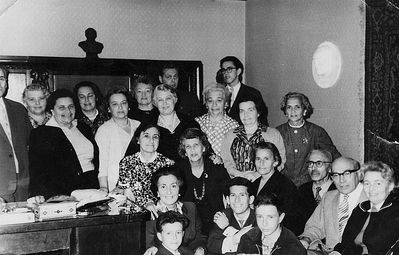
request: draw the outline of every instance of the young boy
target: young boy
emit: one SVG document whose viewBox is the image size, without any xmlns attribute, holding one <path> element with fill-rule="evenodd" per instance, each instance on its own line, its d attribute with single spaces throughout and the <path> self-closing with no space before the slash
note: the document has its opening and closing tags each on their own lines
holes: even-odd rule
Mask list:
<svg viewBox="0 0 399 255">
<path fill-rule="evenodd" d="M 229 181 L 226 186 L 225 194 L 230 205 L 230 207 L 222 212 L 217 212 L 214 217 L 215 224 L 209 235 L 207 247 L 208 247 L 209 252 L 217 254 L 225 254 L 229 252 L 236 252 L 242 235 L 249 231 L 255 224 L 255 214 L 253 209 L 250 209 L 250 205 L 254 201 L 254 197 L 250 193 L 250 189 L 251 181 L 241 177 L 236 177 Z"/>
<path fill-rule="evenodd" d="M 302 245 L 294 234 L 288 229 L 280 225 L 285 215 L 281 210 L 281 200 L 274 194 L 265 193 L 258 196 L 254 202 L 257 226 L 250 230 L 242 237 L 238 248 L 238 252 L 262 254 L 263 255 L 306 255 L 307 251 Z"/>
<path fill-rule="evenodd" d="M 182 242 L 184 234 L 184 231 L 188 225 L 189 221 L 185 216 L 177 212 L 173 211 L 167 211 L 167 212 L 160 214 L 156 221 L 157 237 L 162 243 L 158 248 L 156 255 L 192 255 L 193 252 L 185 248 L 180 246 Z"/>
</svg>

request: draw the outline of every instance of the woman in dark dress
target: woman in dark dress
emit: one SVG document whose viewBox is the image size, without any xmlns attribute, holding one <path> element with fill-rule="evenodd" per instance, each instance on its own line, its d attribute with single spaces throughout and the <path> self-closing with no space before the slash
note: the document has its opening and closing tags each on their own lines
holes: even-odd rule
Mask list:
<svg viewBox="0 0 399 255">
<path fill-rule="evenodd" d="M 198 123 L 193 119 L 182 114 L 176 112 L 175 108 L 177 101 L 177 95 L 175 90 L 173 87 L 163 84 L 159 84 L 154 90 L 153 97 L 153 101 L 154 105 L 158 108 L 159 114 L 157 121 L 158 126 L 160 126 L 160 134 L 161 138 L 159 146 L 159 152 L 165 156 L 177 162 L 181 159 L 178 153 L 177 149 L 179 145 L 179 139 L 184 130 L 188 128 L 200 128 Z"/>
<path fill-rule="evenodd" d="M 199 129 L 195 128 L 190 128 L 184 131 L 180 139 L 179 152 L 180 156 L 185 159 L 177 164 L 177 166 L 184 174 L 187 189 L 182 199 L 184 201 L 194 202 L 197 206 L 201 220 L 203 224 L 202 232 L 207 235 L 209 232 L 213 224 L 213 217 L 216 212 L 224 209 L 223 198 L 223 190 L 225 182 L 230 179 L 230 178 L 223 164 L 215 165 L 208 155 L 210 151 L 211 146 L 207 139 L 206 135 Z"/>
<path fill-rule="evenodd" d="M 261 142 L 254 145 L 254 152 L 253 159 L 257 173 L 261 176 L 252 183 L 252 194 L 256 194 L 256 197 L 265 194 L 275 193 L 282 202 L 282 208 L 286 215 L 284 218 L 283 225 L 298 235 L 302 233 L 305 224 L 305 220 L 302 206 L 301 206 L 297 189 L 293 182 L 286 177 L 277 170 L 278 166 L 280 165 L 281 159 L 278 149 L 273 143 L 267 142 Z"/>
<path fill-rule="evenodd" d="M 65 89 L 59 89 L 52 93 L 48 100 L 47 107 L 51 111 L 52 115 L 51 119 L 44 125 L 38 127 L 31 132 L 29 147 L 29 165 L 31 180 L 29 190 L 29 197 L 35 197 L 35 202 L 43 202 L 44 200 L 56 195 L 70 195 L 73 190 L 78 189 L 98 188 L 99 186 L 97 177 L 98 173 L 98 148 L 90 128 L 82 123 L 75 122 L 75 113 L 76 101 L 72 92 Z"/>
</svg>

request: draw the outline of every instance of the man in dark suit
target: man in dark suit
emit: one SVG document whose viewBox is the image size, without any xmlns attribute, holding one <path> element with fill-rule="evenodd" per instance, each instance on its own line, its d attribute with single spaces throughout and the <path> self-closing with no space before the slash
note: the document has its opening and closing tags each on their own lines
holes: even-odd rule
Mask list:
<svg viewBox="0 0 399 255">
<path fill-rule="evenodd" d="M 8 87 L 8 72 L 6 68 L 0 65 L 0 151 L 0 197 L 1 197 L 8 202 L 26 200 L 28 195 L 29 178 L 28 155 L 28 145 L 30 130 L 30 124 L 26 109 L 21 104 L 5 98 Z"/>
<path fill-rule="evenodd" d="M 329 173 L 331 170 L 332 159 L 332 155 L 329 151 L 325 150 L 312 150 L 309 154 L 306 162 L 309 174 L 312 180 L 304 184 L 299 187 L 299 192 L 302 199 L 301 200 L 304 206 L 306 219 L 308 219 L 311 215 L 319 203 L 326 192 L 331 190 L 335 190 L 336 187 L 329 175 Z"/>
<path fill-rule="evenodd" d="M 234 119 L 242 125 L 239 115 L 239 103 L 242 98 L 253 98 L 255 104 L 259 106 L 260 112 L 259 121 L 263 124 L 268 125 L 267 114 L 268 116 L 268 110 L 260 92 L 256 89 L 241 83 L 242 79 L 242 75 L 244 71 L 243 65 L 239 59 L 233 56 L 227 56 L 220 60 L 220 67 L 224 77 L 225 82 L 231 93 L 230 103 L 230 107 L 228 110 L 228 115 Z"/>
<path fill-rule="evenodd" d="M 241 177 L 236 177 L 228 182 L 226 186 L 226 194 L 230 207 L 222 212 L 217 212 L 214 217 L 215 224 L 209 235 L 207 247 L 211 254 L 223 254 L 236 251 L 242 235 L 243 235 L 255 226 L 256 222 L 254 210 L 250 208 L 250 204 L 252 204 L 254 200 L 254 196 L 250 194 L 250 189 L 251 181 Z"/>
<path fill-rule="evenodd" d="M 166 84 L 174 88 L 176 92 L 178 100 L 175 106 L 176 111 L 192 118 L 199 117 L 202 113 L 202 107 L 197 96 L 195 94 L 178 87 L 179 83 L 179 70 L 177 66 L 172 63 L 167 63 L 162 67 L 161 72 L 159 76 L 159 81 L 164 84 Z"/>
</svg>

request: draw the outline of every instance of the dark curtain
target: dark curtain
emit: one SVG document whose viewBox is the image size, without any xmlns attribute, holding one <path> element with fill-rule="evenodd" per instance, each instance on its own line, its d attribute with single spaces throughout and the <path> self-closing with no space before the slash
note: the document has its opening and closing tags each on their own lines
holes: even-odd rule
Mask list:
<svg viewBox="0 0 399 255">
<path fill-rule="evenodd" d="M 393 167 L 398 175 L 399 167 L 399 145 L 393 141 L 399 141 L 399 0 L 384 1 L 380 0 L 371 0 L 366 2 L 366 45 L 365 60 L 365 90 L 366 94 L 365 99 L 365 160 L 381 160 Z"/>
</svg>

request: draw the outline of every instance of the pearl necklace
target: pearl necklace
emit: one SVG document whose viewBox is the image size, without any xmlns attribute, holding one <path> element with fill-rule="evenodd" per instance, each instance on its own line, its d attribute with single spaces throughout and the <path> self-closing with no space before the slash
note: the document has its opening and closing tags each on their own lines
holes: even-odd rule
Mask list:
<svg viewBox="0 0 399 255">
<path fill-rule="evenodd" d="M 202 200 L 205 196 L 206 187 L 205 186 L 205 179 L 209 178 L 208 177 L 207 173 L 204 173 L 204 176 L 202 186 L 202 191 L 201 196 L 198 196 L 197 191 L 195 187 L 194 188 L 193 190 L 195 199 L 199 201 L 203 201 Z"/>
</svg>

